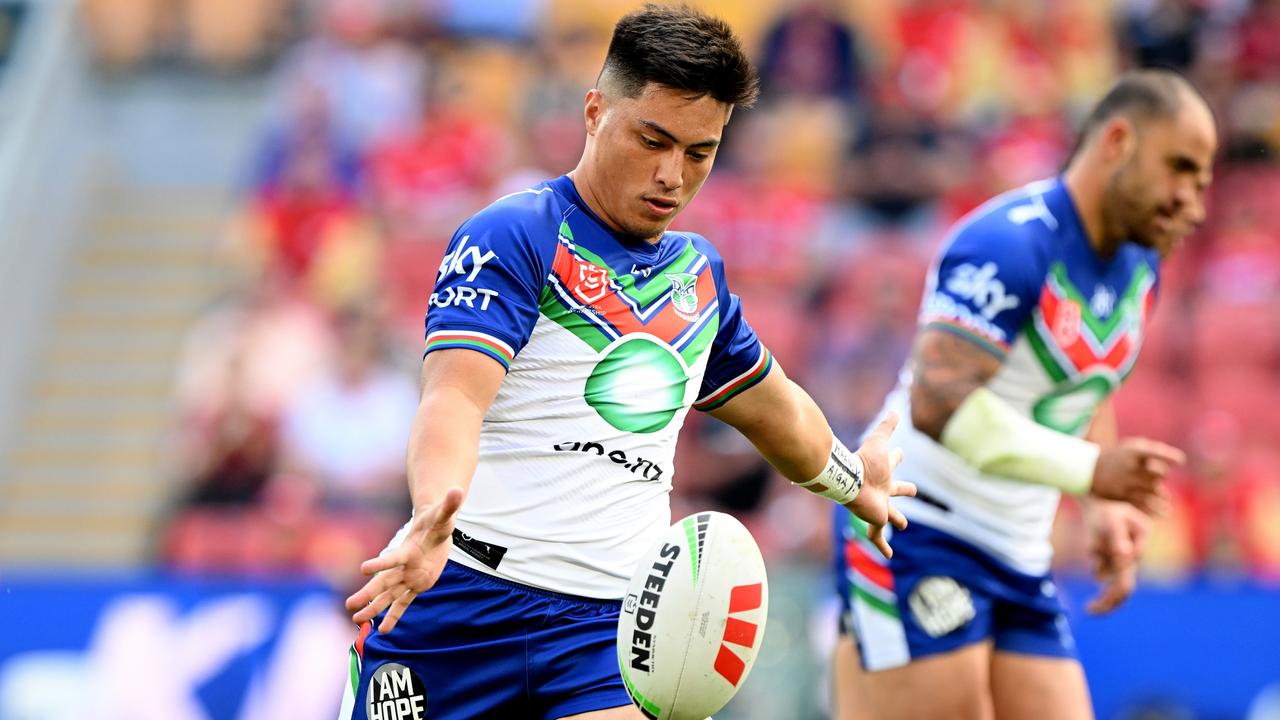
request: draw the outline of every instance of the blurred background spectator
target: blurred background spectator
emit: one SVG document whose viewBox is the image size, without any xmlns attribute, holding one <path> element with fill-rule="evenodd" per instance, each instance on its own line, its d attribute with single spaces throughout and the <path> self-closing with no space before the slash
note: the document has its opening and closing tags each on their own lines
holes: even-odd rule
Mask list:
<svg viewBox="0 0 1280 720">
<path fill-rule="evenodd" d="M 1172 482 L 1173 508 L 1156 526 L 1144 570 L 1152 581 L 1176 583 L 1205 573 L 1280 582 L 1280 164 L 1280 0 L 774 0 L 741 4 L 709 0 L 700 4 L 739 27 L 759 63 L 765 90 L 760 108 L 735 113 L 711 179 L 675 227 L 703 233 L 722 250 L 748 317 L 790 375 L 812 390 L 844 440 L 852 443 L 879 407 L 907 354 L 927 264 L 947 225 L 995 193 L 1058 171 L 1083 111 L 1125 67 L 1175 67 L 1200 83 L 1218 115 L 1224 137 L 1208 222 L 1168 266 L 1140 365 L 1117 401 L 1122 433 L 1149 435 L 1188 449 L 1191 462 Z M 345 591 L 360 560 L 379 550 L 407 515 L 403 449 L 415 404 L 423 314 L 445 244 L 459 222 L 499 196 L 572 169 L 582 146 L 581 100 L 597 73 L 615 18 L 637 3 L 600 0 L 506 0 L 496 3 L 437 0 L 83 0 L 79 8 L 96 64 L 87 81 L 102 92 L 159 78 L 240 92 L 237 108 L 252 111 L 252 137 L 227 148 L 240 179 L 232 206 L 218 211 L 216 301 L 166 332 L 185 339 L 167 367 L 178 378 L 156 484 L 146 491 L 164 507 L 138 524 L 156 526 L 143 554 L 115 558 L 187 571 L 319 575 Z M 831 516 L 826 502 L 789 489 L 735 434 L 693 412 L 680 447 L 673 513 L 716 507 L 734 512 L 750 526 L 772 567 L 803 578 L 774 605 L 793 634 L 776 643 L 822 647 L 830 627 L 804 630 L 803 618 L 822 617 Z M 822 704 L 813 679 L 773 701 L 759 698 L 754 717 L 810 717 Z M 1087 572 L 1078 509 L 1067 502 L 1060 517 L 1058 565 L 1065 572 Z M 28 5 L 0 3 L 0 69 Z M 145 272 L 165 273 L 162 259 L 139 256 Z M 166 102 L 163 88 L 139 102 Z"/>
</svg>

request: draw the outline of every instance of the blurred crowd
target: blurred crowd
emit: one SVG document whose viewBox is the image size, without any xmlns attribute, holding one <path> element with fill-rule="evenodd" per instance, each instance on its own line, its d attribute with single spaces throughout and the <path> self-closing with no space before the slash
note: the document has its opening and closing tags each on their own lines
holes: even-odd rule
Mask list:
<svg viewBox="0 0 1280 720">
<path fill-rule="evenodd" d="M 1191 461 L 1172 481 L 1172 509 L 1157 525 L 1146 562 L 1148 574 L 1174 578 L 1203 571 L 1280 578 L 1280 282 L 1280 0 L 780 0 L 750 3 L 698 2 L 738 27 L 758 62 L 765 92 L 758 108 L 735 114 L 711 178 L 675 227 L 701 232 L 721 248 L 749 319 L 790 375 L 816 396 L 841 436 L 850 443 L 876 413 L 908 351 L 927 264 L 950 223 L 995 193 L 1058 172 L 1083 113 L 1124 68 L 1157 65 L 1185 71 L 1204 91 L 1218 115 L 1224 140 L 1207 223 L 1166 268 L 1142 361 L 1117 399 L 1121 433 L 1147 435 L 1186 447 Z M 240 272 L 237 288 L 192 331 L 180 379 L 180 498 L 157 552 L 180 568 L 321 572 L 341 583 L 408 515 L 403 451 L 416 401 L 425 306 L 445 245 L 459 222 L 501 195 L 570 170 L 582 151 L 582 96 L 594 82 L 616 17 L 636 4 L 591 0 L 330 0 L 324 1 L 88 0 L 102 61 L 124 73 L 145 63 L 182 63 L 215 73 L 270 73 L 271 107 L 227 245 Z M 829 506 L 779 479 L 735 432 L 691 412 L 677 461 L 673 516 L 704 508 L 728 509 L 746 520 L 769 558 L 821 561 L 829 552 Z M 1066 502 L 1059 522 L 1059 565 L 1088 567 L 1077 507 Z"/>
</svg>

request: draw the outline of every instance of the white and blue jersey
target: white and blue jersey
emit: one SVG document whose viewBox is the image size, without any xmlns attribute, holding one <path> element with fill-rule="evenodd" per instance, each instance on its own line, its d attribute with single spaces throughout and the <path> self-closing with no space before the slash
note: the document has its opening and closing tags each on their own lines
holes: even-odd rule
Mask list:
<svg viewBox="0 0 1280 720">
<path fill-rule="evenodd" d="M 958 223 L 930 270 L 919 321 L 921 328 L 957 333 L 1000 358 L 1003 364 L 988 386 L 997 396 L 1036 422 L 1060 432 L 1082 436 L 1101 402 L 1117 389 L 1134 367 L 1158 281 L 1158 254 L 1132 243 L 1124 243 L 1113 257 L 1100 257 L 1090 244 L 1069 193 L 1061 178 L 1033 183 L 989 201 Z M 867 668 L 892 667 L 920 655 L 952 648 L 982 623 L 983 586 L 1014 588 L 1002 602 L 1043 611 L 1045 645 L 1022 647 L 1041 654 L 1065 654 L 1064 629 L 1047 575 L 1051 559 L 1050 532 L 1061 494 L 1056 489 L 982 473 L 911 425 L 910 392 L 912 373 L 909 363 L 883 409 L 897 411 L 901 422 L 890 443 L 905 450 L 896 477 L 918 484 L 919 496 L 894 500 L 913 525 L 894 537 L 894 561 L 884 562 L 843 518 L 838 556 Z M 991 573 L 964 578 L 949 566 L 993 568 L 1026 581 L 993 581 Z M 941 561 L 943 545 L 956 553 L 963 547 L 983 558 L 979 563 Z M 998 625 L 991 633 L 1001 645 Z"/>
<path fill-rule="evenodd" d="M 617 668 L 615 638 L 620 599 L 643 553 L 670 525 L 669 499 L 677 434 L 689 409 L 713 410 L 764 379 L 774 362 L 742 315 L 739 299 L 729 291 L 721 258 L 708 241 L 693 233 L 668 232 L 655 244 L 614 234 L 583 202 L 567 175 L 500 199 L 458 228 L 440 265 L 426 318 L 426 353 L 458 348 L 485 354 L 508 370 L 481 427 L 477 468 L 457 518 L 450 561 L 437 586 L 415 599 L 394 631 L 383 636 L 367 624 L 351 654 L 352 673 L 343 716 L 360 720 L 429 704 L 432 718 L 512 717 L 552 718 L 630 703 Z M 401 542 L 408 525 L 391 542 Z"/>
<path fill-rule="evenodd" d="M 587 208 L 567 175 L 495 202 L 459 227 L 442 262 L 426 318 L 426 353 L 453 347 L 485 353 L 509 370 L 482 424 L 477 468 L 456 525 L 467 540 L 457 544 L 451 559 L 480 571 L 539 588 L 593 598 L 619 599 L 642 553 L 670 524 L 669 500 L 677 435 L 689 408 L 712 409 L 764 378 L 773 361 L 743 317 L 738 298 L 728 291 L 722 259 L 708 241 L 696 234 L 667 232 L 656 245 L 619 237 Z"/>
</svg>

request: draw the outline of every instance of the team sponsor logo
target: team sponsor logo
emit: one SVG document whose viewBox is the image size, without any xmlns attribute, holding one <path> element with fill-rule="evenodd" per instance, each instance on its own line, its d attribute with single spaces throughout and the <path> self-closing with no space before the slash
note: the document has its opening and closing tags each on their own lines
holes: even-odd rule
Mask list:
<svg viewBox="0 0 1280 720">
<path fill-rule="evenodd" d="M 656 463 L 637 456 L 629 457 L 625 451 L 619 450 L 612 450 L 607 452 L 602 444 L 595 442 L 580 442 L 574 441 L 555 444 L 552 449 L 561 452 L 572 452 L 593 453 L 598 456 L 604 457 L 647 480 L 659 481 L 663 474 L 663 469 Z"/>
<path fill-rule="evenodd" d="M 1009 295 L 1002 281 L 997 278 L 999 267 L 995 262 L 986 262 L 980 267 L 967 263 L 954 268 L 945 285 L 946 289 L 957 297 L 971 301 L 985 319 L 990 321 L 1005 310 L 1017 308 L 1021 300 L 1015 295 Z"/>
<path fill-rule="evenodd" d="M 461 276 L 465 279 L 460 282 L 470 283 L 474 282 L 487 263 L 498 257 L 492 250 L 482 250 L 476 246 L 470 244 L 470 235 L 462 236 L 456 248 L 446 254 L 440 264 L 437 279 L 437 286 L 448 277 Z M 483 311 L 487 310 L 491 301 L 500 295 L 498 291 L 485 288 L 476 288 L 469 285 L 448 286 L 432 294 L 429 299 L 429 306 L 441 308 L 464 306 Z"/>
<path fill-rule="evenodd" d="M 1082 315 L 1082 309 L 1075 300 L 1065 299 L 1060 302 L 1051 332 L 1056 342 L 1064 347 L 1074 344 L 1080 335 Z"/>
<path fill-rule="evenodd" d="M 1007 333 L 1001 328 L 957 301 L 945 292 L 939 291 L 934 293 L 927 299 L 922 316 L 923 322 L 942 321 L 950 321 L 972 329 L 987 337 L 994 338 L 1004 342 L 1008 341 Z"/>
<path fill-rule="evenodd" d="M 385 663 L 377 668 L 371 677 L 366 702 L 366 711 L 368 720 L 423 720 L 426 716 L 427 696 L 424 684 L 418 676 L 409 668 L 397 663 Z"/>
<path fill-rule="evenodd" d="M 747 664 L 728 646 L 732 644 L 749 648 L 754 647 L 758 630 L 758 624 L 733 616 L 759 608 L 762 603 L 763 589 L 762 582 L 732 587 L 730 595 L 728 613 L 720 647 L 713 666 L 715 671 L 734 686 L 738 687 Z"/>
<path fill-rule="evenodd" d="M 698 276 L 690 273 L 666 273 L 667 278 L 671 284 L 672 290 L 672 305 L 677 315 L 686 321 L 693 322 L 698 319 L 698 308 L 699 302 L 696 290 Z"/>
<path fill-rule="evenodd" d="M 594 303 L 603 298 L 608 291 L 608 270 L 595 265 L 589 262 L 577 260 L 577 281 L 572 290 L 573 294 L 584 303 Z"/>
<path fill-rule="evenodd" d="M 908 605 L 917 624 L 931 637 L 936 638 L 947 634 L 963 626 L 973 619 L 976 614 L 972 598 L 968 589 L 961 585 L 954 578 L 943 576 L 929 576 L 919 582 L 908 599 Z"/>
<path fill-rule="evenodd" d="M 651 633 L 656 617 L 656 610 L 660 601 L 662 591 L 676 561 L 680 554 L 680 547 L 666 542 L 659 553 L 659 558 L 650 569 L 641 593 L 635 602 L 624 601 L 623 611 L 635 615 L 635 628 L 632 635 L 630 665 L 632 669 L 648 672 L 652 671 L 653 638 Z"/>
<path fill-rule="evenodd" d="M 603 352 L 604 356 L 590 373 L 583 389 L 583 399 L 608 425 L 628 433 L 655 433 L 667 427 L 686 404 L 685 393 L 690 379 L 687 368 L 679 354 L 668 345 L 644 335 L 625 335 Z"/>
<path fill-rule="evenodd" d="M 442 260 L 439 270 L 437 281 L 447 276 L 454 275 L 464 275 L 467 282 L 473 282 L 482 270 L 485 264 L 497 258 L 497 254 L 490 250 L 482 251 L 474 245 L 469 245 L 470 235 L 462 236 L 456 248 L 446 254 Z"/>
<path fill-rule="evenodd" d="M 492 299 L 500 296 L 499 292 L 494 290 L 482 288 L 475 288 L 465 285 L 447 287 L 442 291 L 433 292 L 428 302 L 432 306 L 442 308 L 465 305 L 466 307 L 486 311 Z"/>
</svg>

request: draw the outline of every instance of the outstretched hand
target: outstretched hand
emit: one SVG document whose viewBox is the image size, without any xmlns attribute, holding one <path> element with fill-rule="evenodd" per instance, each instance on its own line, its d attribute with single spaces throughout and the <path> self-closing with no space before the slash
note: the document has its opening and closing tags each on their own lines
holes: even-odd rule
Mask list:
<svg viewBox="0 0 1280 720">
<path fill-rule="evenodd" d="M 1100 592 L 1085 606 L 1089 614 L 1106 614 L 1124 603 L 1136 587 L 1138 563 L 1147 539 L 1151 520 L 1146 514 L 1125 502 L 1094 500 L 1086 512 L 1086 519 L 1089 526 L 1089 539 L 1095 577 L 1101 584 Z"/>
<path fill-rule="evenodd" d="M 400 545 L 362 563 L 360 570 L 363 575 L 372 576 L 363 587 L 346 599 L 345 605 L 357 625 L 371 620 L 386 609 L 387 613 L 378 627 L 380 633 L 390 632 L 417 595 L 431 588 L 438 579 L 448 559 L 451 546 L 455 517 L 463 501 L 464 491 L 455 486 L 436 504 L 416 509 L 409 534 Z"/>
<path fill-rule="evenodd" d="M 886 558 L 892 557 L 892 550 L 884 534 L 885 526 L 890 523 L 899 530 L 907 528 L 907 518 L 888 501 L 892 497 L 916 495 L 917 489 L 913 483 L 893 480 L 892 473 L 903 459 L 903 452 L 900 448 L 888 450 L 888 442 L 898 423 L 897 413 L 890 413 L 866 438 L 856 452 L 863 462 L 864 474 L 862 487 L 856 499 L 844 506 L 869 524 L 868 537 Z"/>
<path fill-rule="evenodd" d="M 1104 448 L 1098 458 L 1090 491 L 1095 497 L 1126 502 L 1148 515 L 1159 516 L 1169 501 L 1162 482 L 1173 467 L 1186 463 L 1186 455 L 1177 448 L 1147 438 L 1126 438 L 1114 446 Z"/>
</svg>

